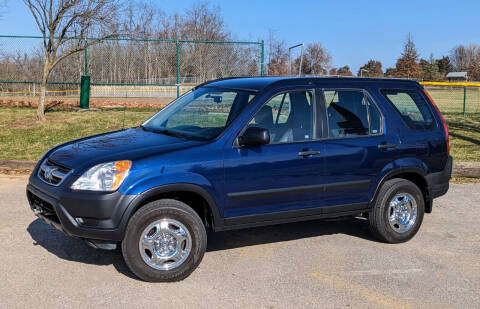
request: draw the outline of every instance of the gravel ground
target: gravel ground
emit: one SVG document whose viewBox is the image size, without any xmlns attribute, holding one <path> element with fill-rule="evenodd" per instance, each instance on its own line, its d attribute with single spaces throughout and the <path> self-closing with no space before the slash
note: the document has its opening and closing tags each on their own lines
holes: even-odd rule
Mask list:
<svg viewBox="0 0 480 309">
<path fill-rule="evenodd" d="M 360 218 L 337 221 L 316 221 L 210 234 L 208 250 L 199 268 L 187 279 L 179 283 L 153 284 L 139 281 L 129 272 L 122 259 L 120 251 L 98 251 L 87 246 L 80 240 L 69 237 L 38 220 L 29 209 L 25 194 L 26 177 L 0 177 L 0 308 L 83 307 L 103 306 L 121 308 L 153 307 L 248 308 L 352 307 L 385 308 L 480 308 L 480 226 L 478 222 L 480 191 L 480 184 L 452 185 L 447 195 L 435 201 L 433 213 L 426 216 L 419 234 L 408 243 L 396 245 L 382 244 L 371 238 L 366 222 Z"/>
</svg>

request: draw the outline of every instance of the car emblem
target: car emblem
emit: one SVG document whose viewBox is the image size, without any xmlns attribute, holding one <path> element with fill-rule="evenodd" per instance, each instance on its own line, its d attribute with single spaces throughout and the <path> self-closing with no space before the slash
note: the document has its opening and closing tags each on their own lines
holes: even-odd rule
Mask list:
<svg viewBox="0 0 480 309">
<path fill-rule="evenodd" d="M 53 173 L 58 170 L 58 168 L 53 166 L 45 166 L 43 167 L 44 173 L 44 178 L 49 181 L 52 182 L 53 178 Z"/>
</svg>

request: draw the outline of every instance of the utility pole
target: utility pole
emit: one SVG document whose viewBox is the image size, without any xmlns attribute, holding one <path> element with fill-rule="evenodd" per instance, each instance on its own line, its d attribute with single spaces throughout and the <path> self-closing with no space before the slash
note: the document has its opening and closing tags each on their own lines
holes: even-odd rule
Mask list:
<svg viewBox="0 0 480 309">
<path fill-rule="evenodd" d="M 298 76 L 301 76 L 303 61 L 304 48 L 304 44 L 302 43 L 300 44 L 299 44 L 289 47 L 289 75 L 292 75 L 292 65 L 291 50 L 298 47 L 301 47 L 301 51 L 300 64 L 299 69 Z"/>
</svg>

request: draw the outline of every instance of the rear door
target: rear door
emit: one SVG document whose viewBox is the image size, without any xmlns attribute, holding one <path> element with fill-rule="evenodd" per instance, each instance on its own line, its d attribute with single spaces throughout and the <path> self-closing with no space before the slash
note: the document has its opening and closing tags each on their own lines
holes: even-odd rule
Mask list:
<svg viewBox="0 0 480 309">
<path fill-rule="evenodd" d="M 444 132 L 436 121 L 434 116 L 433 107 L 428 104 L 427 99 L 421 90 L 416 88 L 409 89 L 382 89 L 381 93 L 394 108 L 397 111 L 405 125 L 400 127 L 402 139 L 402 143 L 410 146 L 404 150 L 404 155 L 414 157 L 426 163 L 431 171 L 438 171 L 443 170 L 446 162 L 447 152 L 446 138 Z"/>
<path fill-rule="evenodd" d="M 322 94 L 326 127 L 323 142 L 325 166 L 323 177 L 325 188 L 323 204 L 325 213 L 341 211 L 347 211 L 365 208 L 369 200 L 370 192 L 374 185 L 375 179 L 383 167 L 394 158 L 398 141 L 398 135 L 392 132 L 386 132 L 384 118 L 373 100 L 366 90 L 360 89 L 343 89 L 323 89 Z"/>
</svg>

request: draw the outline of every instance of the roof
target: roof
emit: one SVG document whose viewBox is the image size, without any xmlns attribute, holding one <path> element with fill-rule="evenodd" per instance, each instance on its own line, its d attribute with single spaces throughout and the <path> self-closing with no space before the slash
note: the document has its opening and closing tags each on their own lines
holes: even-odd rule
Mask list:
<svg viewBox="0 0 480 309">
<path fill-rule="evenodd" d="M 467 72 L 449 72 L 446 76 L 446 78 L 466 78 L 467 76 Z"/>
<path fill-rule="evenodd" d="M 241 77 L 225 78 L 209 81 L 199 85 L 197 87 L 203 87 L 222 88 L 258 92 L 269 86 L 276 85 L 307 84 L 322 82 L 333 82 L 337 83 L 341 81 L 344 82 L 356 83 L 375 82 L 387 83 L 394 82 L 398 83 L 401 82 L 410 84 L 418 82 L 409 79 L 387 78 L 370 78 L 356 77 L 334 76 L 308 77 L 267 76 L 265 77 Z"/>
</svg>

